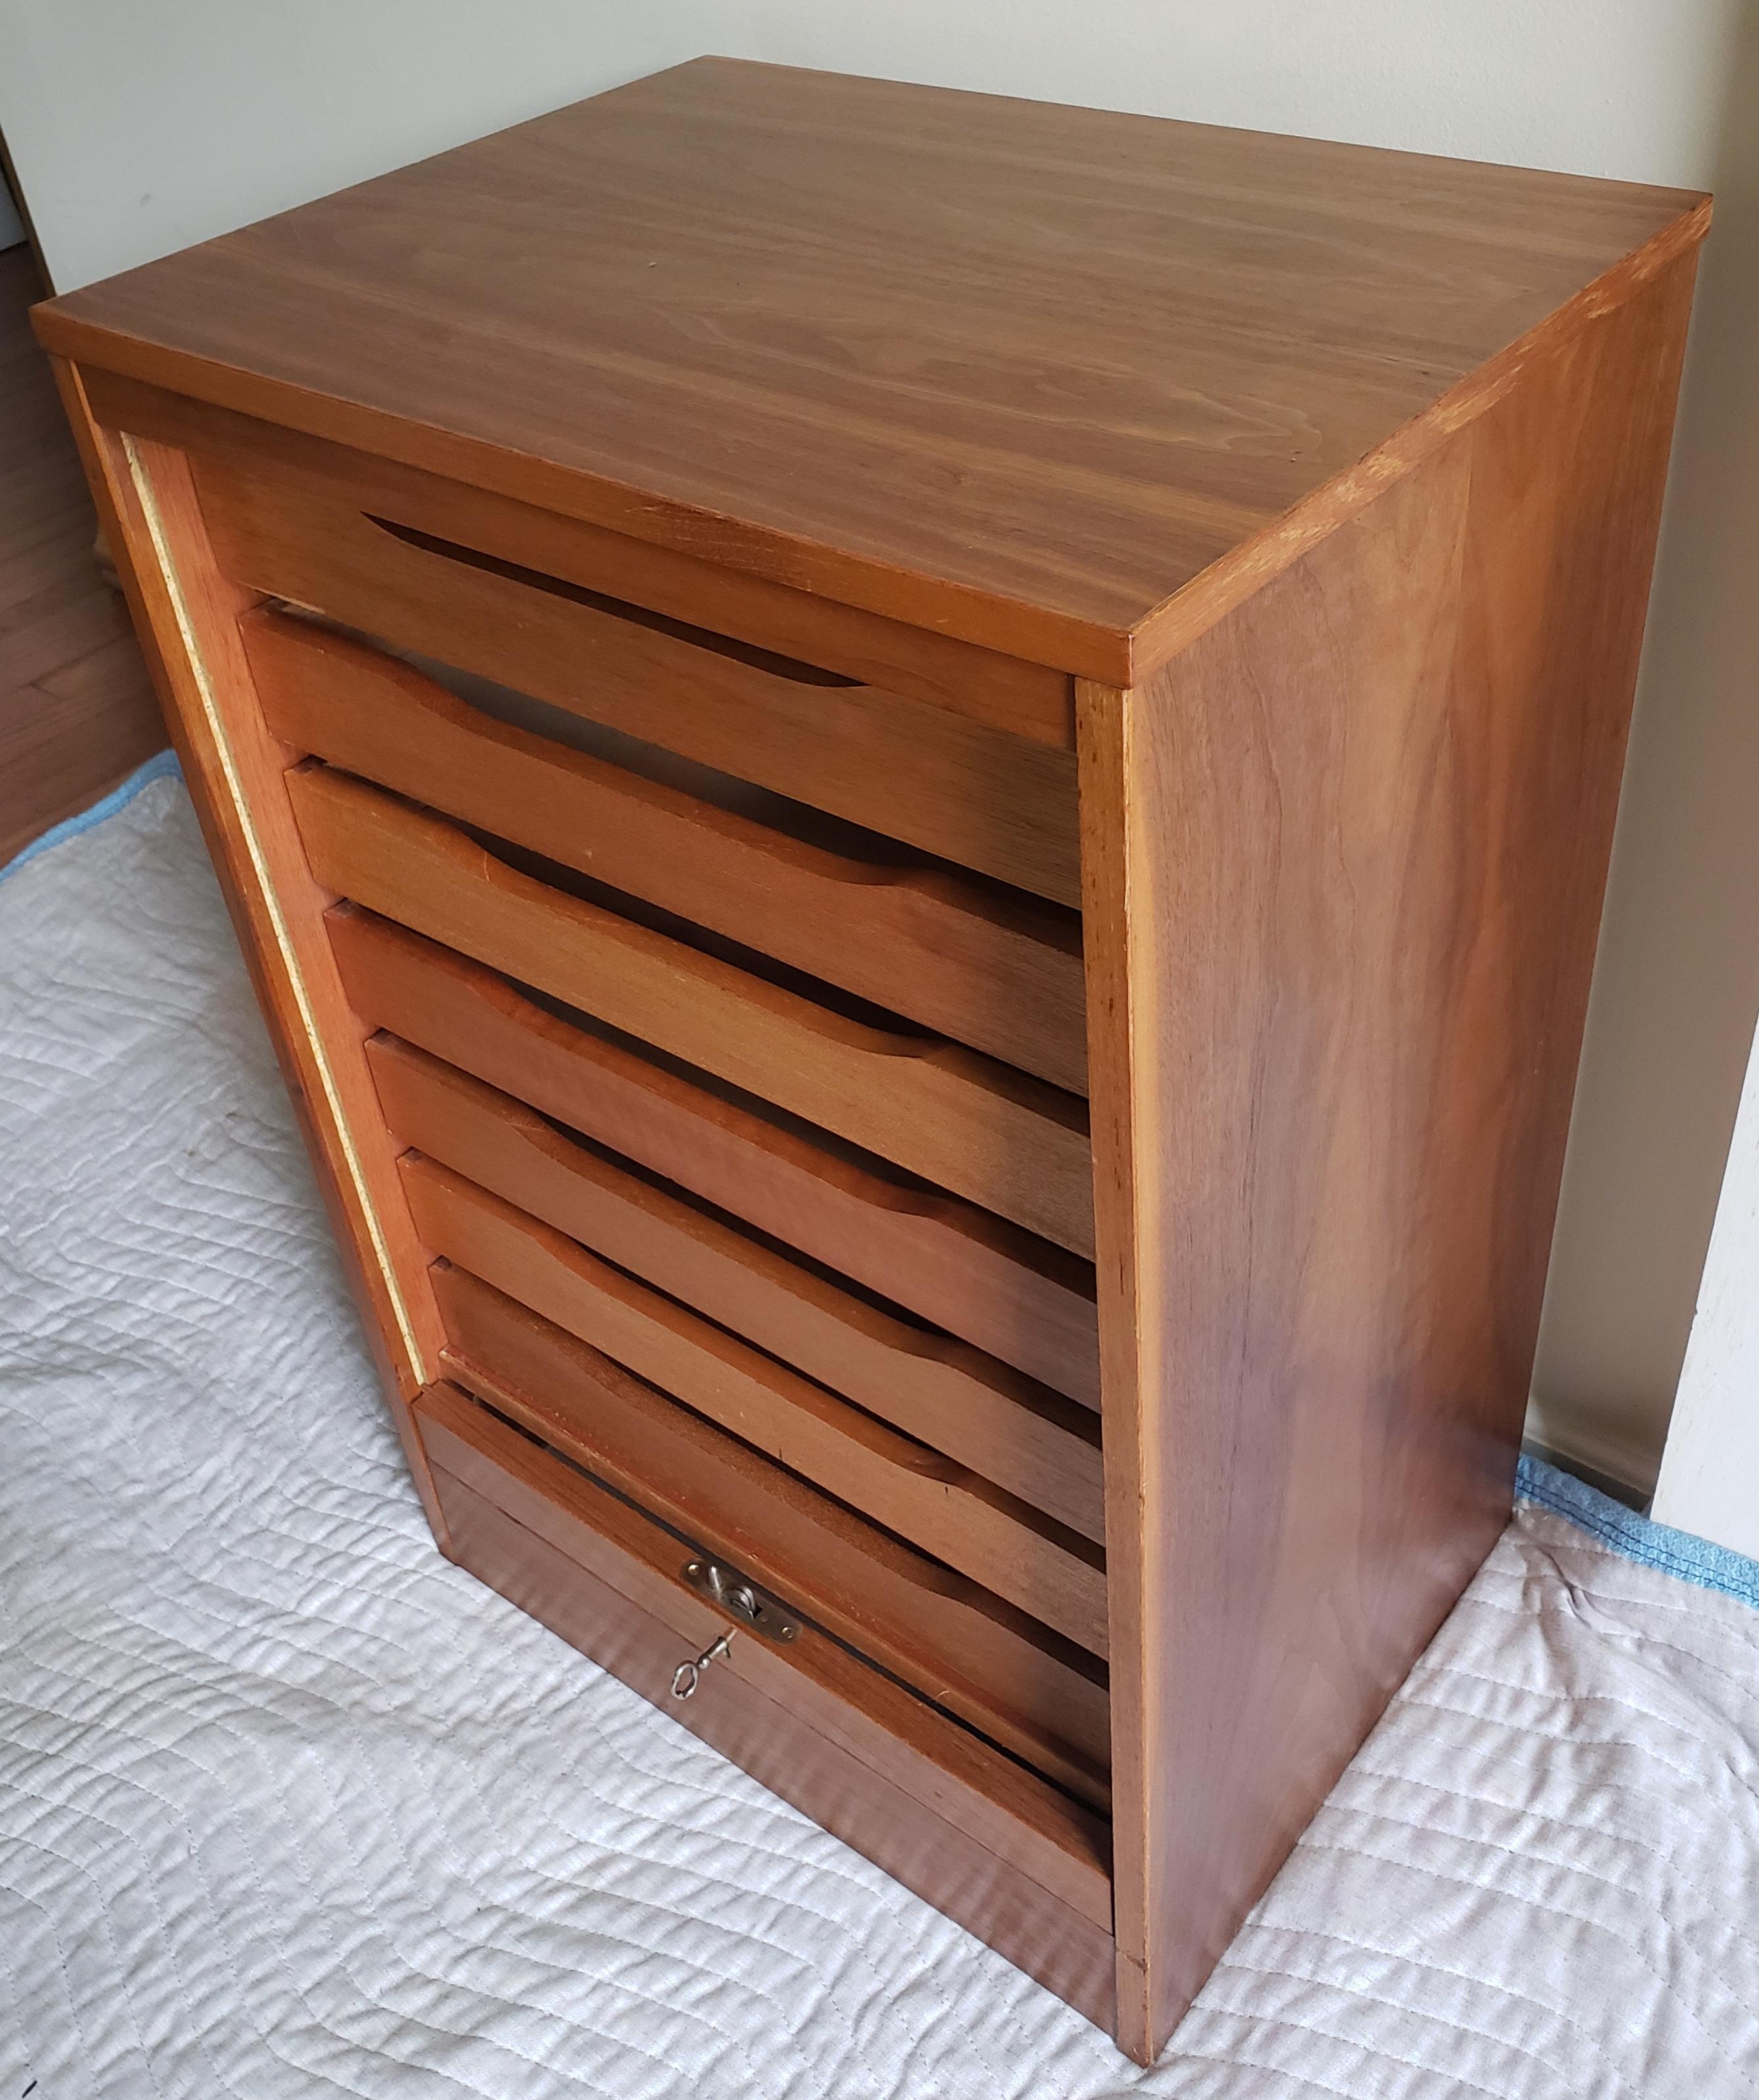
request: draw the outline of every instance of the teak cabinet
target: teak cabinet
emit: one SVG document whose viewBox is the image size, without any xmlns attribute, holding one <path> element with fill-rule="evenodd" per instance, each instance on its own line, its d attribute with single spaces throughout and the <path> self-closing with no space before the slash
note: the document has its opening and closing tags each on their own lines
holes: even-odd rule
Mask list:
<svg viewBox="0 0 1759 2100">
<path fill-rule="evenodd" d="M 346 1249 L 412 1471 L 443 1548 L 1150 2059 L 1503 1524 L 1532 1358 L 1705 201 L 1670 192 L 703 60 L 53 302 L 38 312 Z"/>
</svg>

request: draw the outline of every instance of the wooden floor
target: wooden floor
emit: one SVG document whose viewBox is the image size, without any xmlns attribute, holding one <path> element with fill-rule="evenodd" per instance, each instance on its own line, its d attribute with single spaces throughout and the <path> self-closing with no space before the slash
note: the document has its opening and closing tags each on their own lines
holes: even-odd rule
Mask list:
<svg viewBox="0 0 1759 2100">
<path fill-rule="evenodd" d="M 51 825 L 88 805 L 168 742 L 161 717 L 121 596 L 104 582 L 93 557 L 95 514 L 46 359 L 30 334 L 25 310 L 42 292 L 29 247 L 0 251 L 0 866 Z"/>
</svg>

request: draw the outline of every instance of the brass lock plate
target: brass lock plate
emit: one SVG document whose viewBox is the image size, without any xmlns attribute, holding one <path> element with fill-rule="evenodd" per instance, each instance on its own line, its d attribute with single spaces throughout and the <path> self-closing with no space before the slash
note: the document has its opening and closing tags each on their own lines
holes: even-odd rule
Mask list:
<svg viewBox="0 0 1759 2100">
<path fill-rule="evenodd" d="M 733 1568 L 703 1558 L 692 1558 L 681 1570 L 683 1579 L 696 1591 L 727 1612 L 736 1623 L 771 1641 L 784 1644 L 796 1640 L 800 1630 L 800 1625 L 780 1601 Z"/>
</svg>

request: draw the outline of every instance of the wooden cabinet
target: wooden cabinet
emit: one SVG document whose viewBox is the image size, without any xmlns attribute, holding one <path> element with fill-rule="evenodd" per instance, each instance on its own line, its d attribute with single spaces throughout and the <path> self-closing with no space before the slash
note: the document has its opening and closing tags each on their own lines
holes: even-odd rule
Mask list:
<svg viewBox="0 0 1759 2100">
<path fill-rule="evenodd" d="M 52 302 L 39 311 L 359 1291 L 410 1462 L 442 1547 L 1150 2058 L 1504 1522 L 1540 1305 L 1704 201 L 1672 192 L 704 60 Z"/>
</svg>

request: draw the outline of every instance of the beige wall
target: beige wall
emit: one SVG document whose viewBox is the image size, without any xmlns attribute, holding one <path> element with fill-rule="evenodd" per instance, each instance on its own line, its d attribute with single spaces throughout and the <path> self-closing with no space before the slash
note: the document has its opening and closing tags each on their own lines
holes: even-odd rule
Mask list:
<svg viewBox="0 0 1759 2100">
<path fill-rule="evenodd" d="M 1476 157 L 1663 181 L 1701 182 L 1717 165 L 1729 64 L 1743 0 L 677 0 L 646 10 L 613 0 L 304 0 L 281 7 L 229 0 L 0 0 L 0 117 L 59 287 L 64 289 L 699 51 L 714 51 Z"/>
<path fill-rule="evenodd" d="M 662 11 L 583 0 L 317 0 L 278 9 L 223 0 L 0 0 L 0 119 L 57 285 L 64 289 L 703 50 L 1651 181 L 1717 187 L 1722 201 L 1702 297 L 1536 1386 L 1539 1429 L 1556 1445 L 1645 1485 L 1653 1476 L 1688 1330 L 1759 997 L 1759 29 L 1744 0 L 890 0 L 882 7 L 812 0 L 677 0 Z"/>
<path fill-rule="evenodd" d="M 1738 1183 L 1757 1168 L 1729 1160 L 1730 1140 L 1759 1001 L 1759 7 L 1748 11 L 1731 48 L 1713 135 L 1708 109 L 1702 179 L 1717 191 L 1717 219 L 1704 265 L 1659 569 L 1536 1379 L 1537 1407 L 1549 1441 L 1647 1489 L 1655 1480 L 1726 1165 Z"/>
</svg>

